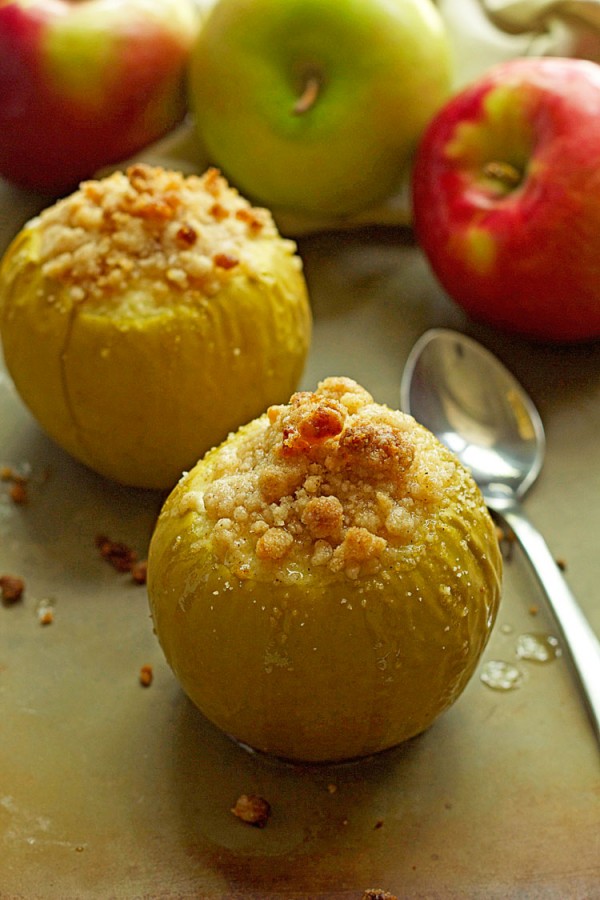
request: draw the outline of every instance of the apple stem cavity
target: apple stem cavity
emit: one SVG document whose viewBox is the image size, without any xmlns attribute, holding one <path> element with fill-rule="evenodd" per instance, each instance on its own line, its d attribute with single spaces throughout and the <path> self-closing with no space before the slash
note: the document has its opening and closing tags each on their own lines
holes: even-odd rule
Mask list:
<svg viewBox="0 0 600 900">
<path fill-rule="evenodd" d="M 485 178 L 491 180 L 501 189 L 503 193 L 507 193 L 520 185 L 522 181 L 523 175 L 521 170 L 511 163 L 504 161 L 491 160 L 483 166 L 483 174 Z"/>
<path fill-rule="evenodd" d="M 302 92 L 295 103 L 292 110 L 294 115 L 302 115 L 308 112 L 314 105 L 320 93 L 321 85 L 320 79 L 315 75 L 308 75 L 305 81 Z"/>
</svg>

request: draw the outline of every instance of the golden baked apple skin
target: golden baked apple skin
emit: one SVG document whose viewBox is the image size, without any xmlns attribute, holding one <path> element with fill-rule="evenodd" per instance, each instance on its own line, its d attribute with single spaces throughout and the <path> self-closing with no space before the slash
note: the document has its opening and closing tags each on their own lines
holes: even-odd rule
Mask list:
<svg viewBox="0 0 600 900">
<path fill-rule="evenodd" d="M 375 753 L 421 733 L 458 698 L 472 674 L 490 634 L 500 599 L 501 561 L 495 529 L 475 483 L 450 452 L 412 418 L 373 403 L 369 395 L 347 378 L 324 380 L 315 393 L 296 393 L 288 406 L 275 408 L 230 436 L 181 479 L 163 506 L 150 546 L 147 587 L 155 630 L 168 662 L 186 693 L 205 715 L 228 734 L 258 750 L 289 759 L 312 762 L 337 761 Z"/>
<path fill-rule="evenodd" d="M 6 364 L 21 397 L 46 432 L 72 455 L 104 476 L 135 487 L 169 489 L 203 454 L 241 424 L 260 414 L 269 404 L 285 401 L 300 379 L 310 341 L 311 313 L 301 262 L 292 243 L 280 238 L 267 211 L 254 210 L 213 171 L 194 179 L 140 165 L 112 177 L 119 202 L 100 196 L 109 181 L 84 183 L 76 208 L 74 196 L 26 225 L 7 250 L 0 271 L 0 328 Z M 151 255 L 159 246 L 161 255 L 151 265 Z M 203 205 L 193 206 L 199 194 Z"/>
</svg>

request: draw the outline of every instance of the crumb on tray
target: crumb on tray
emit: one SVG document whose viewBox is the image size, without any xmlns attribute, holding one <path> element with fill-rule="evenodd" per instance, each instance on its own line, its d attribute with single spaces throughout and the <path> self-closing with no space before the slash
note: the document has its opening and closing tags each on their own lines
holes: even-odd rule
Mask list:
<svg viewBox="0 0 600 900">
<path fill-rule="evenodd" d="M 0 591 L 2 602 L 5 606 L 9 606 L 21 600 L 25 587 L 24 580 L 20 577 L 8 574 L 0 575 Z"/>
<path fill-rule="evenodd" d="M 39 623 L 44 626 L 53 624 L 54 620 L 54 604 L 52 600 L 48 598 L 44 598 L 38 602 L 36 609 Z"/>
<path fill-rule="evenodd" d="M 1 481 L 10 483 L 9 492 L 10 499 L 17 505 L 25 505 L 28 501 L 28 477 L 20 473 L 11 466 L 3 465 L 0 469 L 0 479 Z"/>
<path fill-rule="evenodd" d="M 139 680 L 140 684 L 144 687 L 148 687 L 152 684 L 153 678 L 153 670 L 152 666 L 148 664 L 145 664 L 141 666 L 139 674 Z"/>
<path fill-rule="evenodd" d="M 398 898 L 393 894 L 387 891 L 379 889 L 368 889 L 363 892 L 362 900 L 398 900 Z"/>
<path fill-rule="evenodd" d="M 123 542 L 113 540 L 103 535 L 99 535 L 94 539 L 101 556 L 119 573 L 130 573 L 133 583 L 140 585 L 145 585 L 147 580 L 147 559 L 140 560 L 136 551 Z"/>
<path fill-rule="evenodd" d="M 114 541 L 103 535 L 98 535 L 95 541 L 101 556 L 114 568 L 119 572 L 131 572 L 132 568 L 138 559 L 137 553 L 125 544 L 118 541 Z"/>
<path fill-rule="evenodd" d="M 132 565 L 131 572 L 132 579 L 136 584 L 145 585 L 147 581 L 147 560 L 139 560 Z"/>
<path fill-rule="evenodd" d="M 260 828 L 265 827 L 269 819 L 271 812 L 270 804 L 261 796 L 241 794 L 231 811 L 237 818 L 255 827 Z"/>
</svg>

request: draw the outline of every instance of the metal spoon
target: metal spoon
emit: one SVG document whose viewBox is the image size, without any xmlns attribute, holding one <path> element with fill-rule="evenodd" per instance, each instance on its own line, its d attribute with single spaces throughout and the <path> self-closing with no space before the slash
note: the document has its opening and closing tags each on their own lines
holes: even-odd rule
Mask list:
<svg viewBox="0 0 600 900">
<path fill-rule="evenodd" d="M 536 479 L 542 466 L 545 449 L 544 429 L 538 411 L 519 383 L 497 358 L 475 341 L 460 333 L 445 329 L 432 329 L 419 338 L 408 358 L 401 381 L 401 407 L 430 430 L 469 468 L 480 487 L 487 506 L 509 526 L 527 557 L 544 592 L 583 690 L 597 738 L 600 743 L 600 643 L 573 596 L 544 539 L 525 516 L 519 501 Z"/>
</svg>

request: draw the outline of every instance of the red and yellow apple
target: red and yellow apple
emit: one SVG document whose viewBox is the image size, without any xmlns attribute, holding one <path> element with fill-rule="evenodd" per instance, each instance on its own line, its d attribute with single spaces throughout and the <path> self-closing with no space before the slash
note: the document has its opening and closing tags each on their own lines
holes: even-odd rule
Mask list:
<svg viewBox="0 0 600 900">
<path fill-rule="evenodd" d="M 213 162 L 249 197 L 268 208 L 322 216 L 345 216 L 373 206 L 389 197 L 403 180 L 409 158 L 426 123 L 449 95 L 451 78 L 449 47 L 442 19 L 430 0 L 218 0 L 204 23 L 190 59 L 190 98 L 199 135 Z"/>
<path fill-rule="evenodd" d="M 170 130 L 186 114 L 185 65 L 199 26 L 199 15 L 194 0 L 28 0 L 5 0 L 0 6 L 0 175 L 22 186 L 54 194 L 66 192 L 97 169 L 132 154 Z"/>
<path fill-rule="evenodd" d="M 452 98 L 431 120 L 418 149 L 412 176 L 412 190 L 415 234 L 439 281 L 450 296 L 474 318 L 495 327 L 535 339 L 564 342 L 600 338 L 600 65 L 589 61 L 555 58 L 526 58 L 500 63 Z"/>
</svg>

